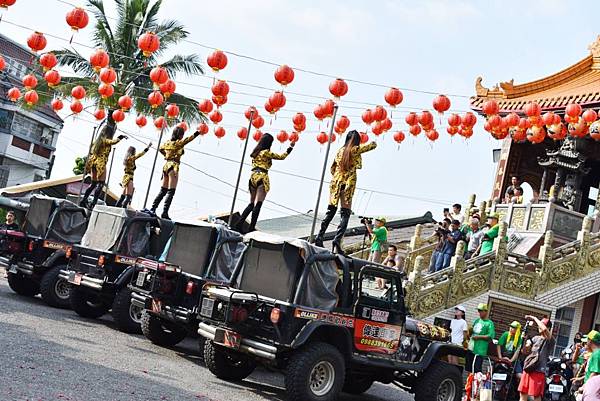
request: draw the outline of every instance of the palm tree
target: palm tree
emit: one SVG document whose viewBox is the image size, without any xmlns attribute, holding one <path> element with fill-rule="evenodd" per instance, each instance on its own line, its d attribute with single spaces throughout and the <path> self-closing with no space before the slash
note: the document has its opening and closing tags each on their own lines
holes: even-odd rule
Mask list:
<svg viewBox="0 0 600 401">
<path fill-rule="evenodd" d="M 146 99 L 153 87 L 149 74 L 151 69 L 159 64 L 169 72 L 169 76 L 175 77 L 178 72 L 188 75 L 203 74 L 203 69 L 197 54 L 183 55 L 176 55 L 165 61 L 159 62 L 160 57 L 170 48 L 187 37 L 188 33 L 177 20 L 158 21 L 157 15 L 162 5 L 162 0 L 114 0 L 118 15 L 111 25 L 106 14 L 103 0 L 87 0 L 87 8 L 95 17 L 96 23 L 93 28 L 92 39 L 93 45 L 106 51 L 110 56 L 110 64 L 117 72 L 114 96 L 103 100 L 97 91 L 98 85 L 97 75 L 86 58 L 74 49 L 67 49 L 54 51 L 60 65 L 70 67 L 78 76 L 63 78 L 62 84 L 55 90 L 68 96 L 75 85 L 82 85 L 86 89 L 87 97 L 110 110 L 116 108 L 118 98 L 126 93 L 135 101 L 133 108 L 139 113 L 158 115 L 163 115 L 166 104 L 156 109 L 151 109 Z M 205 117 L 197 110 L 197 101 L 174 92 L 167 101 L 180 105 L 180 119 L 196 121 Z M 137 40 L 140 35 L 149 31 L 156 33 L 160 40 L 160 49 L 149 57 L 145 57 L 137 46 Z M 108 113 L 108 121 L 112 123 L 111 113 Z"/>
</svg>

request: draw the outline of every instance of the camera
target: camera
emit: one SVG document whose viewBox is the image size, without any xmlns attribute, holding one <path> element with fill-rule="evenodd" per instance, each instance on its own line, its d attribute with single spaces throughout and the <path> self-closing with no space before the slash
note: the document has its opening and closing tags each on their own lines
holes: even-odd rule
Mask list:
<svg viewBox="0 0 600 401">
<path fill-rule="evenodd" d="M 373 219 L 374 218 L 363 216 L 357 216 L 360 218 L 360 222 L 361 224 L 372 225 Z"/>
</svg>

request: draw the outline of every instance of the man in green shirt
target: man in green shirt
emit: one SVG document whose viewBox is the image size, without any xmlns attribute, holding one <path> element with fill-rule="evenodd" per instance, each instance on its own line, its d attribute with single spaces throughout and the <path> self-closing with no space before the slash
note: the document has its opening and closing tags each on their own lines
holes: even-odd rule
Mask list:
<svg viewBox="0 0 600 401">
<path fill-rule="evenodd" d="M 495 238 L 497 238 L 499 234 L 500 225 L 499 224 L 499 215 L 496 213 L 491 213 L 487 219 L 488 226 L 490 227 L 483 237 L 481 245 L 481 249 L 478 255 L 483 255 L 492 252 Z M 504 239 L 508 239 L 506 235 Z"/>
<path fill-rule="evenodd" d="M 514 366 L 514 371 L 518 379 L 520 380 L 522 368 L 519 357 L 522 346 L 523 339 L 521 335 L 521 324 L 517 321 L 513 321 L 510 326 L 509 331 L 504 332 L 498 340 L 497 349 L 497 355 L 499 360 Z"/>
<path fill-rule="evenodd" d="M 374 219 L 374 223 L 373 228 L 370 224 L 366 224 L 367 229 L 372 237 L 372 243 L 370 253 L 370 261 L 377 263 L 381 263 L 381 258 L 383 250 L 384 251 L 383 247 L 387 242 L 387 238 L 388 232 L 386 226 L 385 228 L 386 220 L 384 217 L 379 217 Z"/>
<path fill-rule="evenodd" d="M 600 334 L 597 330 L 592 330 L 587 336 L 589 345 L 592 350 L 592 353 L 588 361 L 584 382 L 587 383 L 589 379 L 600 374 Z"/>
<path fill-rule="evenodd" d="M 482 372 L 483 357 L 487 357 L 489 344 L 495 337 L 495 329 L 494 324 L 488 317 L 488 307 L 487 303 L 480 303 L 477 308 L 480 317 L 473 322 L 472 331 L 472 335 L 469 344 L 469 353 L 467 354 L 466 367 L 467 371 L 472 371 L 472 373 Z"/>
</svg>

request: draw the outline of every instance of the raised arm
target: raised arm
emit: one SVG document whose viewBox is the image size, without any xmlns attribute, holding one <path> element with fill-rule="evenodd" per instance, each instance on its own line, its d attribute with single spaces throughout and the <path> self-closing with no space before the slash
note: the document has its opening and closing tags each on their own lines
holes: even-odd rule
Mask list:
<svg viewBox="0 0 600 401">
<path fill-rule="evenodd" d="M 193 140 L 200 135 L 200 132 L 196 131 L 195 133 L 187 137 L 182 140 L 182 147 L 186 145 L 192 141 Z"/>
<path fill-rule="evenodd" d="M 146 154 L 152 145 L 152 143 L 149 143 L 147 147 L 140 152 L 134 156 L 134 160 L 136 160 L 140 158 L 141 157 Z"/>
<path fill-rule="evenodd" d="M 283 160 L 287 158 L 292 151 L 294 146 L 293 142 L 287 149 L 285 152 L 280 154 L 272 152 L 269 149 L 266 153 L 266 157 L 269 157 L 270 159 L 277 160 Z"/>
<path fill-rule="evenodd" d="M 358 154 L 361 154 L 372 150 L 376 148 L 377 147 L 377 143 L 376 142 L 372 142 L 366 145 L 360 145 L 357 150 Z"/>
<path fill-rule="evenodd" d="M 111 139 L 105 138 L 103 139 L 105 143 L 111 146 L 116 144 L 120 142 L 121 140 L 126 138 L 126 136 L 124 135 L 120 135 L 115 139 Z"/>
</svg>

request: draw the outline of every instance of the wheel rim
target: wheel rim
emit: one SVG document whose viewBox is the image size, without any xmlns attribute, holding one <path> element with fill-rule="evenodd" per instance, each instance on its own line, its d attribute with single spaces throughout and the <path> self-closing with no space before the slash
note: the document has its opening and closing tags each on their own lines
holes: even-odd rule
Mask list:
<svg viewBox="0 0 600 401">
<path fill-rule="evenodd" d="M 67 281 L 63 279 L 58 279 L 60 280 L 57 280 L 54 287 L 55 293 L 58 298 L 62 300 L 66 300 L 69 298 L 70 292 L 70 287 Z"/>
<path fill-rule="evenodd" d="M 312 393 L 316 396 L 322 396 L 327 394 L 332 388 L 334 384 L 335 380 L 335 370 L 333 366 L 330 362 L 326 361 L 319 361 L 313 368 L 310 375 L 310 388 Z"/>
<path fill-rule="evenodd" d="M 447 378 L 441 382 L 438 388 L 437 397 L 437 401 L 453 401 L 455 397 L 456 393 L 456 385 L 452 379 Z"/>
<path fill-rule="evenodd" d="M 142 316 L 144 309 L 136 306 L 132 304 L 130 304 L 129 310 L 129 314 L 132 320 L 136 323 L 141 323 L 142 317 Z"/>
</svg>

